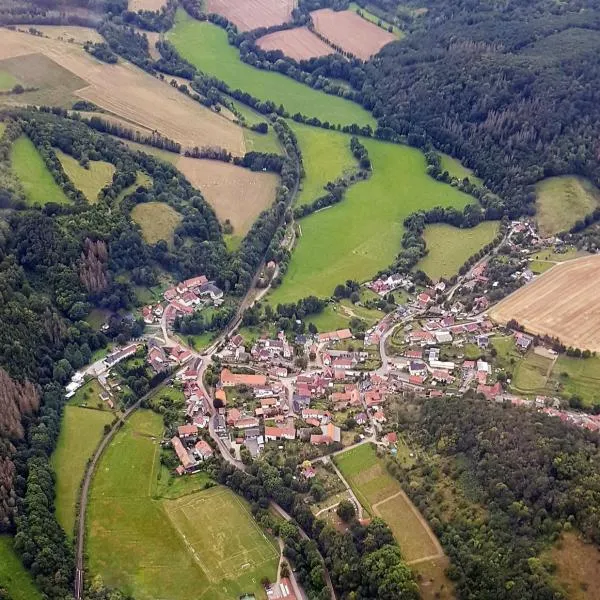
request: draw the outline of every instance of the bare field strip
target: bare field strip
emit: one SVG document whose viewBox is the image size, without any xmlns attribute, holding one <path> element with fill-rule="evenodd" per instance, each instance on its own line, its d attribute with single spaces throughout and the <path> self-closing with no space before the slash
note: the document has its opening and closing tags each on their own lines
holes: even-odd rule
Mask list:
<svg viewBox="0 0 600 600">
<path fill-rule="evenodd" d="M 600 351 L 600 306 L 598 302 L 598 283 L 600 279 L 600 254 L 558 264 L 528 285 L 516 291 L 490 310 L 489 315 L 495 322 L 504 323 L 514 319 L 528 331 L 534 334 L 557 336 L 565 345 L 593 351 Z"/>
<path fill-rule="evenodd" d="M 49 38 L 70 43 L 74 43 L 82 45 L 87 41 L 96 42 L 102 42 L 103 38 L 96 30 L 88 27 L 72 26 L 36 25 L 35 28 L 43 33 L 43 35 Z"/>
<path fill-rule="evenodd" d="M 242 31 L 247 31 L 262 27 L 269 27 L 290 21 L 292 11 L 295 6 L 295 0 L 206 0 L 205 5 L 206 12 L 220 14 L 232 22 Z"/>
<path fill-rule="evenodd" d="M 75 91 L 76 96 L 92 102 L 104 109 L 138 126 L 154 130 L 180 143 L 184 148 L 211 145 L 225 148 L 235 155 L 242 155 L 245 151 L 244 130 L 172 88 L 169 84 L 147 74 L 129 63 L 122 61 L 115 65 L 108 65 L 93 58 L 77 45 L 39 37 L 3 29 L 0 47 L 0 59 L 17 57 L 33 53 L 41 53 L 83 81 L 84 85 Z"/>
<path fill-rule="evenodd" d="M 362 59 L 366 60 L 380 51 L 382 47 L 391 42 L 397 40 L 396 36 L 371 23 L 349 10 L 337 12 L 330 9 L 319 9 L 311 13 L 315 29 L 332 43 Z"/>
<path fill-rule="evenodd" d="M 159 11 L 162 7 L 166 5 L 166 0 L 130 0 L 128 4 L 128 10 L 134 12 L 142 10 L 155 11 Z"/>
<path fill-rule="evenodd" d="M 246 234 L 260 213 L 273 203 L 279 179 L 277 175 L 272 173 L 255 172 L 227 163 L 205 159 L 196 159 L 185 157 L 179 157 L 175 165 L 194 187 L 200 190 L 207 201 L 212 206 L 221 222 L 229 219 L 234 229 L 234 235 L 241 236 Z"/>
<path fill-rule="evenodd" d="M 283 54 L 297 61 L 328 55 L 335 52 L 332 48 L 313 33 L 306 27 L 301 27 L 268 34 L 258 39 L 256 43 L 263 50 L 268 51 L 281 50 Z"/>
</svg>

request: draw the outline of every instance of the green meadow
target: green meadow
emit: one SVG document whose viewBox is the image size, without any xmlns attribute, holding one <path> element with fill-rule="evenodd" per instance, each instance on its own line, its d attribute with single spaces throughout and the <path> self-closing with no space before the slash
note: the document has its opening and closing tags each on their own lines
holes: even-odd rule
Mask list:
<svg viewBox="0 0 600 600">
<path fill-rule="evenodd" d="M 14 550 L 12 537 L 7 535 L 0 535 L 0 589 L 4 588 L 8 592 L 8 597 L 12 600 L 42 600 L 42 595 L 37 589 L 31 576 L 24 567 Z"/>
<path fill-rule="evenodd" d="M 65 172 L 75 187 L 82 192 L 89 202 L 93 203 L 97 201 L 100 190 L 107 185 L 111 183 L 115 172 L 115 167 L 110 163 L 103 161 L 90 161 L 87 169 L 81 166 L 77 160 L 71 156 L 57 149 L 55 151 Z"/>
<path fill-rule="evenodd" d="M 473 171 L 465 166 L 457 159 L 447 154 L 441 153 L 441 171 L 447 171 L 452 176 L 461 179 L 468 177 L 471 182 L 472 183 L 480 186 L 483 185 L 483 181 L 475 175 Z"/>
<path fill-rule="evenodd" d="M 392 32 L 398 39 L 402 39 L 405 35 L 403 31 L 396 26 L 380 18 L 375 14 L 371 12 L 367 9 L 362 7 L 353 1 L 349 6 L 348 9 L 354 12 L 358 12 L 360 10 L 363 18 L 377 25 L 381 22 L 385 27 L 386 32 L 389 25 L 393 26 L 392 27 Z"/>
<path fill-rule="evenodd" d="M 0 91 L 10 91 L 13 87 L 20 82 L 10 73 L 6 71 L 0 71 Z"/>
<path fill-rule="evenodd" d="M 192 19 L 181 9 L 177 14 L 175 26 L 167 35 L 169 41 L 173 43 L 180 55 L 206 74 L 213 75 L 226 82 L 233 90 L 240 89 L 264 101 L 271 100 L 277 105 L 282 104 L 291 115 L 298 112 L 337 124 L 375 125 L 374 119 L 367 111 L 357 104 L 336 96 L 329 95 L 313 89 L 282 74 L 257 69 L 241 61 L 237 49 L 229 44 L 225 30 L 209 22 L 202 22 Z"/>
</svg>

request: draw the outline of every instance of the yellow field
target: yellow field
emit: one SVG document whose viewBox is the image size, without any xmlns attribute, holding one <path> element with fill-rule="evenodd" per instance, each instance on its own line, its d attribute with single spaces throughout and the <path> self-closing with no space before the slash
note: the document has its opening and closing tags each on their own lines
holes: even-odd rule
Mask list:
<svg viewBox="0 0 600 600">
<path fill-rule="evenodd" d="M 183 217 L 169 205 L 162 202 L 146 202 L 148 203 L 137 204 L 133 209 L 131 213 L 132 219 L 140 225 L 145 241 L 150 244 L 155 244 L 160 240 L 164 240 L 172 246 L 174 231 L 181 221 Z"/>
<path fill-rule="evenodd" d="M 110 163 L 103 161 L 90 161 L 87 169 L 81 166 L 77 160 L 71 156 L 64 153 L 59 150 L 55 150 L 57 157 L 58 157 L 65 172 L 76 188 L 82 192 L 89 202 L 93 203 L 97 201 L 100 190 L 111 182 L 116 168 Z"/>
</svg>

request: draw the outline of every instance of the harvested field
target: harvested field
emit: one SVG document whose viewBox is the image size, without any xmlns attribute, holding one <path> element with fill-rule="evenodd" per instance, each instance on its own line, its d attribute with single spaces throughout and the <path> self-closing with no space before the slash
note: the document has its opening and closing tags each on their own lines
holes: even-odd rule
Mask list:
<svg viewBox="0 0 600 600">
<path fill-rule="evenodd" d="M 182 220 L 182 215 L 180 214 L 167 204 L 162 202 L 146 202 L 148 203 L 137 204 L 131 212 L 131 218 L 140 225 L 144 239 L 149 244 L 154 244 L 161 240 L 166 240 L 171 247 L 173 242 L 174 231 Z"/>
<path fill-rule="evenodd" d="M 158 11 L 166 4 L 166 0 L 130 0 L 128 4 L 128 10 L 135 12 L 143 10 L 154 11 Z"/>
<path fill-rule="evenodd" d="M 182 94 L 166 83 L 145 73 L 129 63 L 122 61 L 115 65 L 108 65 L 93 58 L 77 45 L 11 31 L 4 29 L 0 49 L 0 60 L 10 58 L 19 62 L 24 61 L 23 56 L 36 53 L 33 63 L 39 62 L 40 53 L 45 56 L 45 60 L 76 79 L 77 83 L 71 82 L 68 88 L 71 102 L 78 97 L 89 101 L 137 126 L 152 129 L 178 142 L 184 147 L 218 145 L 239 156 L 245 152 L 244 134 L 241 128 Z M 23 95 L 19 98 L 20 102 L 32 102 Z M 60 102 L 43 102 L 48 103 L 66 104 L 63 96 Z M 0 69 L 7 71 L 4 60 L 0 65 Z M 22 68 L 18 67 L 17 77 L 21 78 Z M 29 84 L 26 71 L 23 80 Z M 37 66 L 29 64 L 29 69 Z"/>
<path fill-rule="evenodd" d="M 82 45 L 87 41 L 96 42 L 102 42 L 103 38 L 96 30 L 88 27 L 72 26 L 67 26 L 61 25 L 57 26 L 49 25 L 36 25 L 36 29 L 42 32 L 46 37 L 69 43 L 74 43 Z"/>
<path fill-rule="evenodd" d="M 495 321 L 503 323 L 515 318 L 528 331 L 535 334 L 546 334 L 557 337 L 566 345 L 593 351 L 600 351 L 600 308 L 597 302 L 597 288 L 600 275 L 600 256 L 596 255 L 561 263 L 557 265 L 530 284 L 518 290 L 502 301 L 490 311 L 490 317 Z"/>
<path fill-rule="evenodd" d="M 354 12 L 349 10 L 337 12 L 330 9 L 320 9 L 311 13 L 315 30 L 322 35 L 331 43 L 337 46 L 361 59 L 366 60 L 380 51 L 383 46 L 397 39 L 395 35 L 380 28 L 376 25 L 360 17 Z"/>
<path fill-rule="evenodd" d="M 234 235 L 237 237 L 245 235 L 260 213 L 273 203 L 275 196 L 275 191 L 279 180 L 278 176 L 272 173 L 255 172 L 230 164 L 218 161 L 180 157 L 177 161 L 176 166 L 186 177 L 193 186 L 200 190 L 205 198 L 213 208 L 221 222 L 229 219 L 234 229 Z"/>
<path fill-rule="evenodd" d="M 205 10 L 209 13 L 216 13 L 224 16 L 238 27 L 242 31 L 247 31 L 262 27 L 269 27 L 290 21 L 292 11 L 295 6 L 295 0 L 246 0 L 242 2 L 238 0 L 205 0 Z"/>
<path fill-rule="evenodd" d="M 266 35 L 258 39 L 256 43 L 263 50 L 268 51 L 281 50 L 283 54 L 297 61 L 309 59 L 315 57 L 323 56 L 334 53 L 334 49 L 324 42 L 306 27 L 292 29 L 276 32 Z"/>
<path fill-rule="evenodd" d="M 71 111 L 74 113 L 79 114 L 82 118 L 90 119 L 94 117 L 98 117 L 104 121 L 127 128 L 131 129 L 143 135 L 150 135 L 153 131 L 150 129 L 133 123 L 129 121 L 108 113 L 79 111 Z"/>
<path fill-rule="evenodd" d="M 57 149 L 55 151 L 66 174 L 77 189 L 82 192 L 89 202 L 93 203 L 97 201 L 100 190 L 112 182 L 115 169 L 113 164 L 103 161 L 89 161 L 88 168 L 83 168 L 75 158 Z"/>
</svg>

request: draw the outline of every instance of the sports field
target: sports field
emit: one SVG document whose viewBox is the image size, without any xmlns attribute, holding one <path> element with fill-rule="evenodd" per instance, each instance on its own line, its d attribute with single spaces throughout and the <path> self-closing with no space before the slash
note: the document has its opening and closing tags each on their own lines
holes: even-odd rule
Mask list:
<svg viewBox="0 0 600 600">
<path fill-rule="evenodd" d="M 471 197 L 446 184 L 435 181 L 426 174 L 424 154 L 413 148 L 365 138 L 364 142 L 373 165 L 373 173 L 370 179 L 349 188 L 342 202 L 299 221 L 302 234 L 298 241 L 282 284 L 270 296 L 271 303 L 288 302 L 313 294 L 319 297 L 331 296 L 336 285 L 350 279 L 364 281 L 392 262 L 399 251 L 405 218 L 414 211 L 442 205 L 460 208 L 472 201 Z"/>
<path fill-rule="evenodd" d="M 52 202 L 63 205 L 69 201 L 50 173 L 35 146 L 28 137 L 22 136 L 13 143 L 11 149 L 11 166 L 22 185 L 29 204 L 40 206 Z"/>
<path fill-rule="evenodd" d="M 136 205 L 131 212 L 131 217 L 141 228 L 144 239 L 148 244 L 155 244 L 160 240 L 164 240 L 172 247 L 175 230 L 182 219 L 182 215 L 166 203 L 160 202 L 148 202 Z"/>
<path fill-rule="evenodd" d="M 12 600 L 42 600 L 42 595 L 37 589 L 29 572 L 25 569 L 13 548 L 13 538 L 8 535 L 0 535 L 0 589 L 3 588 L 8 592 L 8 597 Z"/>
<path fill-rule="evenodd" d="M 291 115 L 297 112 L 337 124 L 375 124 L 373 117 L 358 104 L 315 90 L 281 74 L 257 69 L 241 61 L 237 49 L 228 44 L 226 31 L 209 22 L 200 22 L 189 17 L 182 11 L 178 11 L 174 28 L 166 36 L 174 44 L 181 56 L 209 75 L 213 75 L 223 80 L 233 89 L 241 89 L 264 101 L 271 100 L 277 105 L 282 104 Z"/>
<path fill-rule="evenodd" d="M 473 228 L 467 229 L 461 229 L 445 224 L 434 224 L 426 226 L 424 236 L 428 253 L 418 264 L 416 268 L 422 270 L 433 280 L 438 280 L 443 277 L 447 278 L 455 275 L 468 258 L 476 253 L 484 246 L 492 241 L 498 233 L 499 227 L 499 221 L 486 221 Z"/>
<path fill-rule="evenodd" d="M 56 155 L 59 159 L 64 170 L 67 175 L 76 188 L 82 192 L 89 202 L 93 203 L 97 201 L 100 190 L 107 185 L 111 183 L 115 169 L 113 164 L 103 161 L 90 161 L 88 169 L 81 166 L 77 160 L 71 156 L 55 148 Z"/>
</svg>

